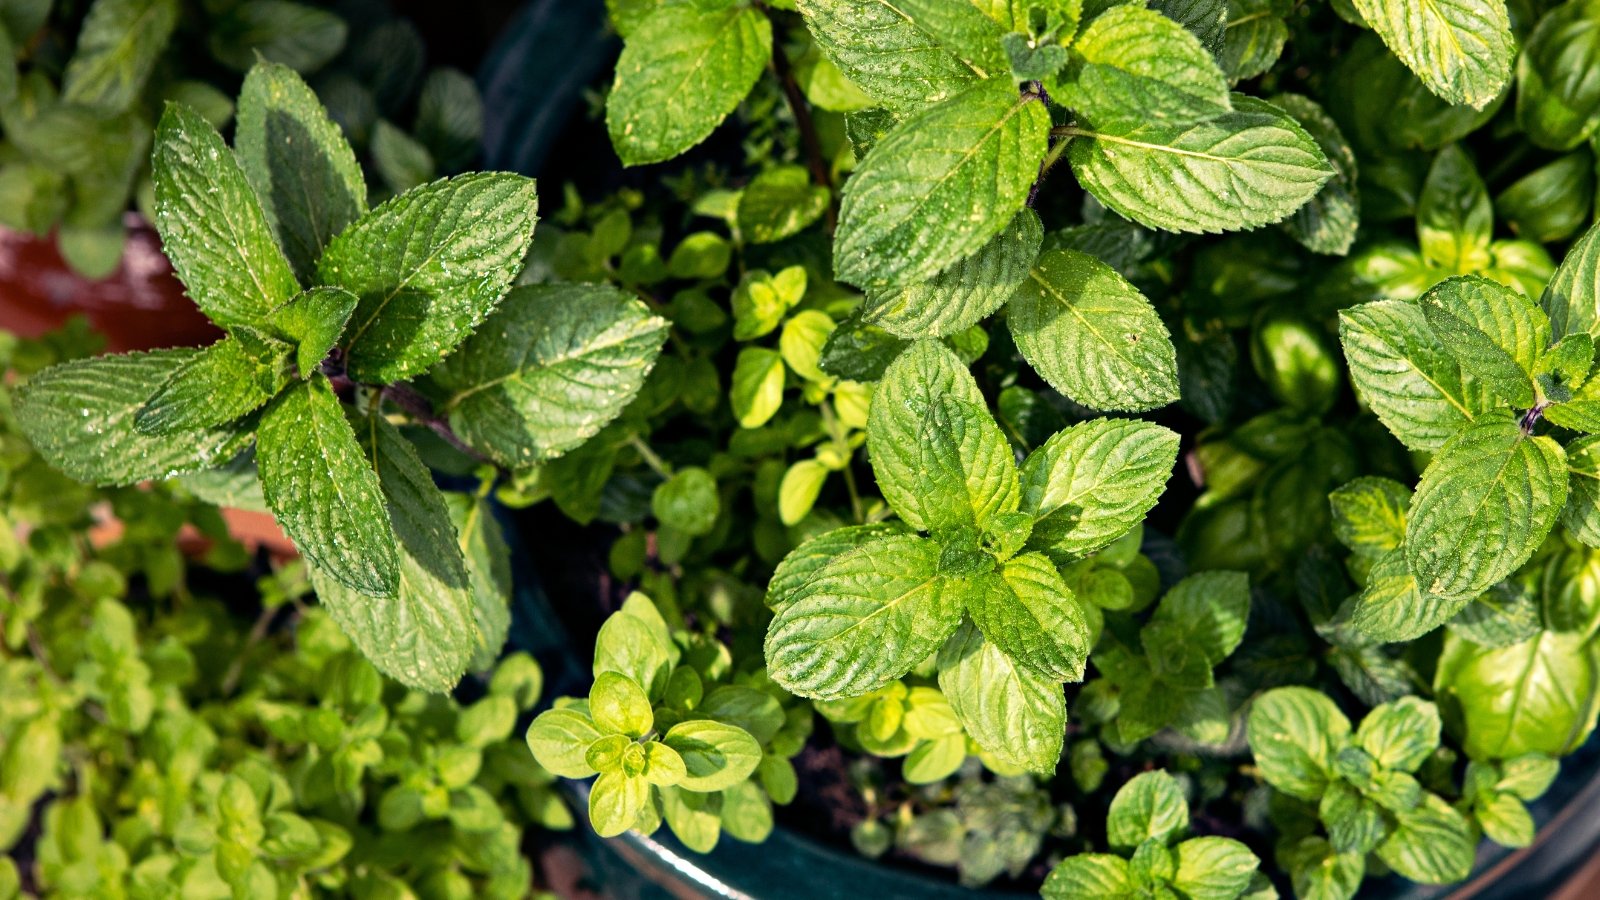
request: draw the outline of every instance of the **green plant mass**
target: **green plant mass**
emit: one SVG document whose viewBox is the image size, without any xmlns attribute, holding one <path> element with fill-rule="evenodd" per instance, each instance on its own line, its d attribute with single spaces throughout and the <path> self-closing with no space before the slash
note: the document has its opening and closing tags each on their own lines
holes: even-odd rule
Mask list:
<svg viewBox="0 0 1600 900">
<path fill-rule="evenodd" d="M 882 864 L 1056 898 L 1350 899 L 1380 884 L 1458 885 L 1483 874 L 1484 843 L 1522 849 L 1562 822 L 1600 712 L 1600 86 L 1600 2 L 1506 0 L 605 0 L 620 52 L 536 183 L 520 174 L 469 171 L 484 122 L 527 112 L 487 108 L 453 75 L 383 77 L 373 58 L 409 59 L 399 30 L 375 50 L 339 28 L 358 6 L 225 0 L 183 29 L 166 1 L 101 0 L 0 10 L 0 223 L 73 237 L 96 167 L 117 163 L 116 213 L 140 200 L 191 300 L 225 335 L 209 346 L 95 357 L 75 330 L 12 352 L 0 513 L 27 529 L 0 529 L 0 662 L 20 672 L 0 710 L 0 839 L 43 834 L 27 885 L 69 884 L 72 866 L 258 886 L 440 896 L 531 890 L 516 829 L 568 825 L 558 789 L 597 836 L 726 865 L 728 846 L 796 829 Z M 249 618 L 203 638 L 161 540 L 187 521 L 220 539 L 212 504 L 270 512 L 301 560 L 261 572 L 265 621 L 295 624 L 242 639 L 253 662 L 204 690 L 165 654 L 235 657 Z M 197 714 L 219 739 L 169 819 L 137 819 L 80 774 L 11 762 L 116 732 L 145 750 L 101 764 L 120 786 L 166 752 L 157 723 Z M 565 673 L 546 704 L 511 590 L 536 578 L 574 633 L 533 640 Z M 107 496 L 132 536 L 108 551 L 57 535 Z M 213 103 L 184 77 L 196 31 L 238 100 Z M 78 119 L 139 134 L 123 159 L 45 127 Z M 477 848 L 395 863 L 418 833 L 453 847 L 491 833 Z M 226 543 L 193 568 L 237 572 Z M 107 721 L 65 711 L 81 694 Z M 37 156 L 74 147 L 82 167 Z"/>
</svg>

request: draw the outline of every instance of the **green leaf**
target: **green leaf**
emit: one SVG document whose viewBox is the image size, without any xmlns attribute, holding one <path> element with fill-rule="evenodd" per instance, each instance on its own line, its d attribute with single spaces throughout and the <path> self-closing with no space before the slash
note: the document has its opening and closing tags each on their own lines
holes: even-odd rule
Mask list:
<svg viewBox="0 0 1600 900">
<path fill-rule="evenodd" d="M 875 391 L 868 418 L 867 446 L 880 491 L 893 509 L 914 529 L 939 532 L 964 527 L 982 528 L 994 515 L 1016 510 L 1019 498 L 1018 479 L 1012 448 L 995 423 L 972 375 L 951 350 L 936 342 L 922 340 L 901 354 L 888 368 Z"/>
<path fill-rule="evenodd" d="M 1383 815 L 1383 809 L 1374 801 L 1366 797 L 1351 784 L 1344 781 L 1336 781 L 1331 784 L 1318 805 L 1318 816 L 1322 821 L 1334 849 L 1344 852 L 1370 853 L 1389 833 L 1389 827 Z"/>
<path fill-rule="evenodd" d="M 789 367 L 807 381 L 820 382 L 830 382 L 832 378 L 820 369 L 820 359 L 828 339 L 837 326 L 827 313 L 816 310 L 804 310 L 789 318 L 785 323 L 779 340 L 780 352 Z"/>
<path fill-rule="evenodd" d="M 1489 248 L 1493 227 L 1493 210 L 1487 190 L 1472 161 L 1459 146 L 1453 144 L 1440 151 L 1429 170 L 1418 203 L 1417 213 L 1419 245 L 1424 259 L 1453 273 L 1465 274 L 1487 268 L 1491 261 Z"/>
<path fill-rule="evenodd" d="M 1351 900 L 1357 893 L 1365 874 L 1365 854 L 1353 852 L 1338 853 L 1323 837 L 1303 837 L 1296 843 L 1282 851 L 1281 861 L 1290 870 L 1295 896 L 1300 900 Z"/>
<path fill-rule="evenodd" d="M 989 754 L 1019 768 L 1043 774 L 1053 774 L 1062 753 L 1066 716 L 1065 700 L 1060 684 L 1023 670 L 996 646 L 988 642 L 974 625 L 966 623 L 938 651 L 938 683 L 966 734 Z"/>
<path fill-rule="evenodd" d="M 1463 815 L 1438 796 L 1426 793 L 1423 803 L 1415 809 L 1397 813 L 1397 829 L 1376 850 L 1378 857 L 1394 871 L 1411 880 L 1425 884 L 1446 884 L 1463 880 L 1470 874 L 1475 856 L 1475 844 L 1469 823 Z"/>
<path fill-rule="evenodd" d="M 399 556 L 398 590 L 392 599 L 384 599 L 331 582 L 320 566 L 312 568 L 313 585 L 333 618 L 358 647 L 382 672 L 413 688 L 439 693 L 452 689 L 467 669 L 479 642 L 471 589 L 460 545 L 443 498 L 413 448 L 387 420 L 374 414 L 359 420 L 359 440 L 378 479 L 387 508 L 387 524 Z M 341 546 L 347 550 L 353 544 L 346 532 Z M 384 519 L 378 517 L 363 527 L 372 528 Z M 258 435 L 258 458 L 264 452 Z M 263 471 L 263 488 L 269 481 Z"/>
<path fill-rule="evenodd" d="M 1466 373 L 1476 378 L 1514 405 L 1525 408 L 1535 404 L 1535 387 L 1532 376 L 1549 338 L 1549 320 L 1528 298 L 1493 281 L 1472 275 L 1446 279 L 1419 299 L 1430 328 Z"/>
<path fill-rule="evenodd" d="M 658 699 L 664 694 L 672 668 L 681 658 L 667 625 L 650 600 L 642 594 L 634 593 L 627 598 L 619 612 L 610 616 L 601 627 L 597 636 L 592 669 L 596 674 L 614 672 L 627 676 L 643 688 L 650 697 Z"/>
<path fill-rule="evenodd" d="M 767 606 L 777 612 L 793 602 L 820 571 L 835 559 L 880 537 L 904 532 L 904 526 L 897 522 L 885 522 L 837 528 L 809 538 L 789 553 L 777 566 L 768 584 L 766 599 Z"/>
<path fill-rule="evenodd" d="M 1473 598 L 1426 595 L 1421 592 L 1407 562 L 1405 549 L 1401 547 L 1379 556 L 1369 571 L 1366 586 L 1355 602 L 1351 612 L 1351 625 L 1364 635 L 1378 642 L 1395 643 L 1411 641 L 1435 629 L 1457 615 Z"/>
<path fill-rule="evenodd" d="M 1061 431 L 1029 455 L 1022 467 L 1020 509 L 1036 517 L 1027 546 L 1056 555 L 1082 557 L 1112 542 L 1138 524 L 1159 498 L 1175 464 L 1179 443 L 1178 435 L 1153 423 L 1124 419 L 1094 419 Z"/>
<path fill-rule="evenodd" d="M 409 378 L 431 367 L 464 340 L 494 310 L 521 266 L 534 230 L 537 203 L 533 180 L 507 173 L 476 173 L 427 184 L 394 198 L 366 214 L 334 238 L 318 261 L 318 283 L 345 288 L 361 298 L 344 340 L 350 377 L 370 383 L 388 383 Z"/>
<path fill-rule="evenodd" d="M 1438 747 L 1442 725 L 1437 707 L 1433 703 L 1414 697 L 1407 697 L 1375 707 L 1363 720 L 1356 733 L 1356 741 L 1381 768 L 1414 773 Z"/>
<path fill-rule="evenodd" d="M 771 57 L 771 24 L 759 10 L 741 5 L 663 5 L 640 23 L 630 36 L 616 66 L 616 75 L 607 104 L 607 126 L 613 143 L 625 166 L 666 161 L 699 143 L 745 98 Z"/>
<path fill-rule="evenodd" d="M 764 347 L 746 347 L 741 349 L 735 363 L 729 394 L 730 405 L 742 428 L 758 428 L 766 424 L 781 406 L 786 375 L 781 353 Z"/>
<path fill-rule="evenodd" d="M 1500 779 L 1494 784 L 1497 790 L 1506 791 L 1525 801 L 1532 801 L 1543 795 L 1552 784 L 1560 769 L 1560 762 L 1542 754 L 1528 753 L 1506 760 L 1500 767 Z"/>
<path fill-rule="evenodd" d="M 1231 0 L 1227 3 L 1228 17 L 1222 51 L 1218 59 L 1231 84 L 1255 77 L 1267 72 L 1279 58 L 1289 35 L 1289 29 L 1275 0 Z"/>
<path fill-rule="evenodd" d="M 966 736 L 960 732 L 921 742 L 908 754 L 902 766 L 902 774 L 909 784 L 931 784 L 953 775 L 967 757 Z"/>
<path fill-rule="evenodd" d="M 467 169 L 479 152 L 484 128 L 484 112 L 483 101 L 472 78 L 459 70 L 441 67 L 430 70 L 418 94 L 418 108 L 414 131 L 417 139 L 427 147 L 442 172 L 453 172 Z"/>
<path fill-rule="evenodd" d="M 1283 220 L 1316 195 L 1334 171 L 1313 138 L 1289 115 L 1260 100 L 1235 93 L 1232 112 L 1192 125 L 1154 125 L 1071 129 L 1072 141 L 1067 152 L 1076 176 L 1096 199 L 1124 216 L 1149 227 L 1188 233 L 1210 233 L 1251 228 Z"/>
<path fill-rule="evenodd" d="M 1319 800 L 1333 777 L 1333 757 L 1348 739 L 1351 725 L 1330 699 L 1316 690 L 1300 687 L 1286 687 L 1271 690 L 1255 698 L 1251 705 L 1247 727 L 1248 743 L 1262 776 L 1275 788 L 1291 796 L 1312 801 Z"/>
<path fill-rule="evenodd" d="M 737 223 L 742 234 L 754 244 L 773 243 L 798 233 L 821 217 L 830 203 L 831 193 L 828 187 L 812 184 L 810 175 L 803 166 L 787 165 L 765 170 L 752 179 L 740 194 L 737 210 Z"/>
<path fill-rule="evenodd" d="M 129 109 L 139 98 L 179 19 L 179 3 L 174 0 L 95 0 L 79 31 L 76 48 L 61 78 L 62 101 L 93 108 L 103 114 L 116 114 Z"/>
<path fill-rule="evenodd" d="M 236 455 L 248 440 L 248 429 L 239 425 L 210 428 L 196 432 L 148 435 L 135 429 L 135 416 L 168 379 L 199 356 L 200 350 L 177 349 L 93 358 L 56 365 L 32 376 L 15 394 L 16 423 L 48 463 L 74 479 L 98 485 L 121 485 L 160 479 L 221 465 Z"/>
<path fill-rule="evenodd" d="M 1567 499 L 1566 455 L 1551 438 L 1526 436 L 1509 413 L 1486 414 L 1444 445 L 1424 472 L 1412 501 L 1406 551 L 1408 564 L 1424 597 L 1473 598 L 1523 565 L 1548 534 Z"/>
<path fill-rule="evenodd" d="M 314 279 L 317 259 L 332 239 L 366 211 L 367 189 L 362 171 L 349 142 L 299 75 L 285 66 L 261 63 L 250 69 L 239 95 L 235 143 L 241 167 L 260 200 L 267 220 L 301 282 L 308 283 Z"/>
<path fill-rule="evenodd" d="M 825 56 L 854 84 L 878 102 L 896 109 L 920 109 L 955 95 L 971 82 L 1006 73 L 1009 65 L 1000 50 L 1001 29 L 970 4 L 928 0 L 801 0 L 798 4 L 807 26 Z"/>
<path fill-rule="evenodd" d="M 1348 253 L 1357 236 L 1360 220 L 1360 197 L 1357 185 L 1358 168 L 1355 153 L 1336 123 L 1320 105 L 1299 94 L 1277 94 L 1269 101 L 1290 115 L 1312 136 L 1334 169 L 1334 175 L 1314 197 L 1283 223 L 1290 235 L 1312 252 L 1342 256 Z M 1256 22 L 1275 23 L 1282 29 L 1282 20 L 1270 15 L 1263 15 Z M 1228 34 L 1234 33 L 1231 25 Z"/>
<path fill-rule="evenodd" d="M 1566 447 L 1569 488 L 1568 501 L 1561 514 L 1561 522 L 1578 540 L 1591 547 L 1600 547 L 1600 435 L 1582 437 Z"/>
<path fill-rule="evenodd" d="M 295 365 L 301 377 L 308 377 L 317 370 L 339 339 L 358 302 L 356 296 L 339 288 L 316 287 L 304 292 L 269 314 L 265 322 L 266 328 L 281 338 L 295 344 Z"/>
<path fill-rule="evenodd" d="M 1551 6 L 1528 35 L 1517 63 L 1516 123 L 1535 145 L 1556 150 L 1568 150 L 1584 142 L 1600 124 L 1600 81 L 1590 77 L 1594 60 L 1600 55 L 1600 17 L 1592 0 L 1583 0 Z"/>
<path fill-rule="evenodd" d="M 503 650 L 509 632 L 512 583 L 510 552 L 488 500 L 463 493 L 449 492 L 444 496 L 466 566 L 471 596 L 477 640 L 471 666 L 475 672 L 493 669 Z M 495 673 L 510 671 L 506 666 L 500 666 Z"/>
<path fill-rule="evenodd" d="M 1540 304 L 1550 318 L 1553 340 L 1560 340 L 1568 335 L 1583 332 L 1600 339 L 1600 228 L 1591 227 L 1570 248 L 1542 294 Z"/>
<path fill-rule="evenodd" d="M 241 72 L 247 71 L 259 61 L 282 64 L 303 73 L 315 71 L 339 54 L 345 44 L 348 28 L 344 20 L 331 11 L 288 0 L 252 0 L 248 3 L 231 7 L 209 25 L 209 45 L 212 55 L 222 64 Z"/>
<path fill-rule="evenodd" d="M 856 696 L 876 690 L 901 676 L 936 650 L 959 624 L 964 597 L 961 583 L 939 575 L 940 546 L 932 541 L 906 534 L 878 538 L 832 560 L 772 621 L 766 639 L 766 654 L 770 675 L 785 689 L 805 697 L 828 699 Z"/>
<path fill-rule="evenodd" d="M 1461 725 L 1462 747 L 1473 760 L 1507 759 L 1530 753 L 1561 757 L 1581 745 L 1593 730 L 1600 707 L 1600 648 L 1577 633 L 1544 631 L 1533 638 L 1508 647 L 1485 648 L 1447 631 L 1435 679 L 1435 690 L 1441 704 L 1454 711 Z"/>
<path fill-rule="evenodd" d="M 435 174 L 436 164 L 426 146 L 389 121 L 380 118 L 373 128 L 368 147 L 373 166 L 380 175 L 383 185 L 395 193 L 402 193 L 423 184 Z"/>
<path fill-rule="evenodd" d="M 704 535 L 711 530 L 720 511 L 720 502 L 714 477 L 705 469 L 698 467 L 686 467 L 658 486 L 653 493 L 651 503 L 653 512 L 662 525 L 692 536 Z"/>
<path fill-rule="evenodd" d="M 1019 94 L 1008 80 L 983 83 L 906 119 L 874 146 L 845 185 L 834 252 L 837 278 L 873 291 L 925 282 L 959 260 L 971 255 L 1003 231 L 1022 208 L 1046 148 L 1051 119 L 1043 103 Z"/>
<path fill-rule="evenodd" d="M 558 284 L 514 288 L 504 302 L 460 348 L 430 372 L 430 379 L 445 398 L 439 406 L 455 433 L 470 445 L 506 465 L 521 466 L 554 458 L 582 444 L 615 418 L 637 396 L 666 339 L 669 326 L 639 300 L 607 285 Z"/>
<path fill-rule="evenodd" d="M 869 293 L 863 312 L 863 320 L 904 338 L 942 337 L 970 328 L 1000 308 L 1026 279 L 1039 253 L 1044 230 L 1037 214 L 1028 208 L 1018 213 L 1007 227 L 979 249 L 923 282 L 880 293 Z"/>
<path fill-rule="evenodd" d="M 1380 301 L 1346 309 L 1340 313 L 1340 336 L 1353 384 L 1363 401 L 1401 442 L 1413 450 L 1434 451 L 1490 406 L 1481 386 L 1461 371 L 1461 367 L 1443 350 L 1426 321 L 1422 307 L 1407 301 Z"/>
<path fill-rule="evenodd" d="M 145 434 L 167 434 L 197 431 L 231 422 L 263 406 L 290 381 L 290 347 L 243 325 L 235 329 L 235 334 L 207 347 L 173 373 L 170 379 L 150 398 L 134 419 L 135 428 Z"/>
<path fill-rule="evenodd" d="M 1486 836 L 1503 846 L 1515 848 L 1526 847 L 1532 843 L 1537 830 L 1531 816 L 1521 800 L 1510 794 L 1496 793 L 1486 799 L 1481 799 L 1474 807 L 1475 818 Z"/>
<path fill-rule="evenodd" d="M 260 204 L 240 165 L 213 126 L 192 109 L 169 103 L 156 130 L 153 172 L 156 203 L 155 218 L 164 250 L 191 298 L 210 319 L 227 330 L 239 325 L 259 325 L 271 311 L 300 293 L 300 286 L 273 235 Z"/>
<path fill-rule="evenodd" d="M 1120 857 L 1109 854 L 1083 853 L 1068 857 L 1053 869 L 1041 888 L 1043 900 L 1122 900 L 1139 896 L 1139 887 L 1129 871 L 1127 862 Z"/>
<path fill-rule="evenodd" d="M 829 473 L 829 468 L 813 458 L 792 463 L 784 474 L 779 486 L 778 497 L 779 520 L 786 526 L 792 526 L 804 519 L 812 510 Z"/>
<path fill-rule="evenodd" d="M 738 727 L 714 721 L 697 719 L 679 723 L 668 730 L 662 741 L 681 756 L 688 772 L 678 785 L 687 790 L 705 792 L 724 790 L 745 780 L 754 772 L 763 757 L 760 745 L 749 733 Z"/>
<path fill-rule="evenodd" d="M 1360 555 L 1381 556 L 1399 547 L 1404 540 L 1406 529 L 1406 517 L 1412 493 L 1409 488 L 1391 479 L 1365 475 L 1338 488 L 1329 495 L 1334 535 L 1344 546 Z"/>
<path fill-rule="evenodd" d="M 608 671 L 598 674 L 589 694 L 588 707 L 592 720 L 602 734 L 622 735 L 631 738 L 640 738 L 652 730 L 653 714 L 651 704 L 643 689 L 630 676 Z"/>
<path fill-rule="evenodd" d="M 1072 47 L 1081 62 L 1076 64 L 1076 82 L 1054 99 L 1075 110 L 1097 129 L 1136 129 L 1142 126 L 1189 126 L 1228 112 L 1232 107 L 1227 83 L 1210 52 L 1184 26 L 1154 10 L 1135 5 L 1119 5 L 1094 18 L 1076 39 Z"/>
<path fill-rule="evenodd" d="M 400 576 L 395 533 L 390 526 L 378 475 L 363 452 L 327 379 L 319 374 L 284 391 L 263 414 L 257 437 L 257 460 L 264 498 L 284 530 L 320 575 L 358 592 L 382 599 L 396 596 Z M 372 639 L 369 635 L 353 636 L 359 642 Z"/>
<path fill-rule="evenodd" d="M 1107 840 L 1111 846 L 1124 849 L 1134 848 L 1151 839 L 1164 843 L 1188 827 L 1189 821 L 1188 803 L 1177 781 L 1163 769 L 1138 774 L 1118 789 L 1109 807 L 1106 823 Z"/>
<path fill-rule="evenodd" d="M 1079 603 L 1052 563 L 1042 554 L 1030 553 L 1008 560 L 998 572 L 973 578 L 966 600 L 968 612 L 987 640 L 1032 674 L 1058 682 L 1081 680 L 1090 645 L 1090 631 Z"/>
<path fill-rule="evenodd" d="M 1500 0 L 1352 0 L 1356 10 L 1394 52 L 1434 94 L 1454 104 L 1465 104 L 1481 110 L 1497 97 L 1509 82 L 1515 46 L 1505 3 Z"/>
<path fill-rule="evenodd" d="M 1250 610 L 1249 576 L 1241 572 L 1214 571 L 1191 575 L 1166 592 L 1150 622 L 1169 623 L 1183 635 L 1186 642 L 1200 651 L 1211 666 L 1216 666 L 1233 653 L 1243 638 Z"/>
<path fill-rule="evenodd" d="M 697 852 L 707 853 L 716 847 L 721 830 L 720 819 L 722 794 L 705 795 L 671 787 L 659 790 L 662 801 L 663 816 L 672 833 L 687 847 Z"/>
<path fill-rule="evenodd" d="M 1206 836 L 1184 841 L 1177 846 L 1177 870 L 1171 885 L 1191 900 L 1230 900 L 1244 896 L 1260 866 L 1258 858 L 1241 842 L 1226 837 Z"/>
<path fill-rule="evenodd" d="M 749 733 L 759 743 L 768 744 L 784 728 L 786 721 L 784 709 L 772 695 L 761 690 L 740 685 L 725 685 L 711 690 L 695 708 L 698 715 L 741 728 Z"/>
<path fill-rule="evenodd" d="M 1104 410 L 1143 411 L 1165 406 L 1178 398 L 1176 354 L 1167 329 L 1149 301 L 1113 268 L 1089 254 L 1063 249 L 1043 252 L 1012 300 L 1007 323 L 1024 357 L 1050 385 L 1085 406 Z"/>
<path fill-rule="evenodd" d="M 602 837 L 614 837 L 629 830 L 649 802 L 651 791 L 650 783 L 641 775 L 629 775 L 619 770 L 602 773 L 589 789 L 589 817 L 596 834 Z"/>
</svg>

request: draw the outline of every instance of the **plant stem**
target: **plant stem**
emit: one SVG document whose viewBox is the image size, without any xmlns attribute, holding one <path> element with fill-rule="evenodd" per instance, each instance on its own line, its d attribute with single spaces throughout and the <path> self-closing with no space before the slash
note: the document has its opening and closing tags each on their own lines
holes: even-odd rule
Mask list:
<svg viewBox="0 0 1600 900">
<path fill-rule="evenodd" d="M 772 47 L 772 69 L 780 84 L 791 112 L 795 119 L 812 177 L 816 184 L 829 189 L 829 201 L 826 224 L 830 235 L 836 230 L 837 210 L 826 160 L 808 103 L 794 76 L 792 67 L 780 40 L 775 36 Z M 768 8 L 767 14 L 777 32 L 781 33 L 774 12 Z"/>
<path fill-rule="evenodd" d="M 278 607 L 266 607 L 261 611 L 247 635 L 244 646 L 239 649 L 225 674 L 220 686 L 221 696 L 226 697 L 232 694 L 239 682 L 248 651 L 258 643 L 265 635 L 269 626 L 277 611 Z"/>
<path fill-rule="evenodd" d="M 842 473 L 850 500 L 853 518 L 857 524 L 864 524 L 864 510 L 852 468 L 853 454 L 844 438 L 843 432 L 833 409 L 831 401 L 825 399 L 819 406 L 823 420 L 824 426 L 835 445 L 844 455 L 846 460 Z"/>
<path fill-rule="evenodd" d="M 629 435 L 629 443 L 639 454 L 646 465 L 664 479 L 668 479 L 672 477 L 671 467 L 656 454 L 638 435 Z"/>
<path fill-rule="evenodd" d="M 407 413 L 419 423 L 427 426 L 453 447 L 480 463 L 494 464 L 492 460 L 469 445 L 453 432 L 446 419 L 435 414 L 430 401 L 414 389 L 405 384 L 391 384 L 380 389 L 380 399 L 388 399 Z"/>
</svg>

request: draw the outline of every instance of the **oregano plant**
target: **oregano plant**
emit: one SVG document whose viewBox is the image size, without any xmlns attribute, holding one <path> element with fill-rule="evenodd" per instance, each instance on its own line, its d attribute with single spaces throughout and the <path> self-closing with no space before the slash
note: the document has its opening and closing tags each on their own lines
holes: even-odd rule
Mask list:
<svg viewBox="0 0 1600 900">
<path fill-rule="evenodd" d="M 51 463 L 84 482 L 117 485 L 254 464 L 261 498 L 310 564 L 312 582 L 333 618 L 383 671 L 411 686 L 443 691 L 453 685 L 476 655 L 491 660 L 505 637 L 507 584 L 493 576 L 494 559 L 508 551 L 480 501 L 446 502 L 402 428 L 429 429 L 483 463 L 511 467 L 558 457 L 594 434 L 636 395 L 665 337 L 664 324 L 636 299 L 610 288 L 511 288 L 534 234 L 537 200 L 532 180 L 508 173 L 476 173 L 417 186 L 369 210 L 367 185 L 349 145 L 307 85 L 287 67 L 264 63 L 251 69 L 240 96 L 235 149 L 192 107 L 169 103 L 157 129 L 153 163 L 158 228 L 175 269 L 196 304 L 227 334 L 210 347 L 110 356 L 67 363 L 34 375 L 18 394 L 19 417 L 30 440 Z"/>
</svg>

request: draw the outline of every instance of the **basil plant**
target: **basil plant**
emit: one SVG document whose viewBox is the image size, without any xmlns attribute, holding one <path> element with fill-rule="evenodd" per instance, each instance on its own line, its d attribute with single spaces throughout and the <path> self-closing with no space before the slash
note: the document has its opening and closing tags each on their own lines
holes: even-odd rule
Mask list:
<svg viewBox="0 0 1600 900">
<path fill-rule="evenodd" d="M 229 148 L 205 117 L 182 103 L 169 104 L 158 125 L 153 162 L 157 225 L 175 269 L 194 301 L 226 334 L 209 347 L 101 357 L 54 366 L 30 378 L 17 395 L 18 416 L 28 437 L 50 463 L 86 483 L 117 485 L 190 474 L 197 491 L 270 510 L 309 563 L 312 583 L 333 618 L 378 668 L 407 685 L 437 691 L 450 689 L 473 661 L 492 663 L 505 639 L 508 617 L 507 549 L 481 497 L 441 494 L 407 434 L 432 433 L 488 466 L 509 467 L 548 460 L 580 445 L 620 412 L 639 390 L 666 336 L 663 322 L 636 299 L 606 286 L 511 287 L 533 238 L 538 200 L 532 180 L 506 173 L 476 173 L 416 186 L 369 210 L 366 182 L 349 145 L 306 84 L 287 67 L 262 62 L 249 72 L 239 99 L 235 147 Z"/>
</svg>

